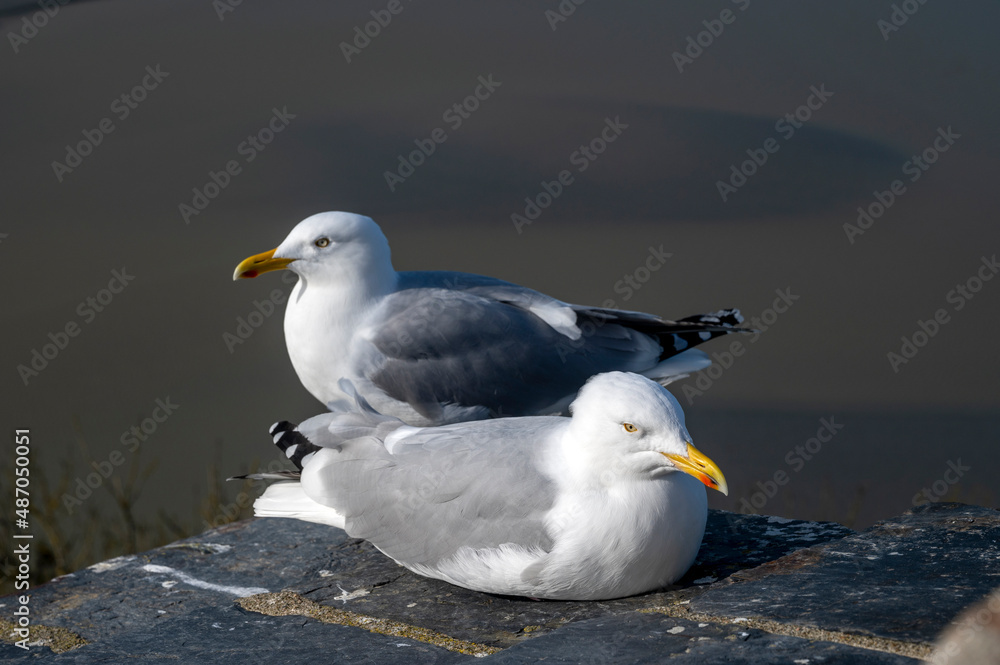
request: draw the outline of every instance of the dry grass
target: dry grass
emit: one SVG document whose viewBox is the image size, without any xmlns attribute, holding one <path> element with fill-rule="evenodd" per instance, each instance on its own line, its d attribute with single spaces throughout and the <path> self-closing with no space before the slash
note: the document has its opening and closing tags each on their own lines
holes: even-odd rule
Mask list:
<svg viewBox="0 0 1000 665">
<path fill-rule="evenodd" d="M 202 532 L 206 523 L 219 524 L 252 516 L 252 506 L 239 506 L 232 498 L 242 492 L 252 495 L 251 480 L 240 485 L 224 483 L 226 475 L 220 468 L 221 442 L 216 441 L 216 457 L 206 470 L 208 491 L 190 515 L 178 515 L 160 507 L 156 515 L 144 518 L 136 514 L 135 507 L 149 479 L 156 469 L 156 462 L 142 460 L 142 447 L 131 456 L 128 463 L 116 472 L 70 513 L 63 502 L 64 495 L 71 494 L 81 469 L 89 469 L 89 461 L 93 458 L 78 422 L 73 422 L 77 440 L 59 456 L 58 473 L 43 471 L 54 467 L 32 459 L 30 494 L 31 569 L 29 583 L 33 587 L 59 576 L 113 557 L 145 551 Z M 13 594 L 17 564 L 8 548 L 0 565 L 0 595 Z M 0 497 L 14 497 L 14 471 L 12 466 L 0 474 Z M 11 510 L 0 513 L 0 533 L 11 534 L 24 531 L 15 528 L 16 515 Z M 256 470 L 256 461 L 250 471 Z"/>
</svg>

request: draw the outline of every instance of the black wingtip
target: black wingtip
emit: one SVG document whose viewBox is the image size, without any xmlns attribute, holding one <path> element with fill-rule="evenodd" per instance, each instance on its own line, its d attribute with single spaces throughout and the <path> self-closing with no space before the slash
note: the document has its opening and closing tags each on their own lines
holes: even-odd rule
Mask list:
<svg viewBox="0 0 1000 665">
<path fill-rule="evenodd" d="M 727 334 L 737 333 L 744 334 L 751 334 L 758 331 L 740 326 L 745 321 L 739 309 L 727 308 L 711 313 L 691 316 L 681 319 L 675 323 L 690 327 L 686 330 L 675 330 L 659 335 L 664 351 L 660 359 L 664 360 L 676 354 L 697 346 L 705 342 Z"/>
<path fill-rule="evenodd" d="M 297 424 L 286 421 L 280 421 L 270 426 L 269 432 L 272 437 L 280 433 L 296 430 Z"/>
<path fill-rule="evenodd" d="M 277 472 L 267 472 L 253 473 L 236 476 L 227 479 L 227 481 L 232 480 L 300 480 L 300 473 L 296 471 L 279 471 Z"/>
<path fill-rule="evenodd" d="M 701 314 L 688 317 L 678 320 L 681 322 L 700 323 L 708 326 L 720 326 L 737 328 L 745 320 L 738 308 L 727 308 L 708 314 Z"/>
<path fill-rule="evenodd" d="M 297 430 L 297 425 L 288 421 L 280 421 L 272 426 L 269 431 L 275 444 L 293 463 L 300 471 L 303 467 L 302 462 L 305 457 L 320 450 L 318 446 L 314 445 L 307 437 Z"/>
</svg>

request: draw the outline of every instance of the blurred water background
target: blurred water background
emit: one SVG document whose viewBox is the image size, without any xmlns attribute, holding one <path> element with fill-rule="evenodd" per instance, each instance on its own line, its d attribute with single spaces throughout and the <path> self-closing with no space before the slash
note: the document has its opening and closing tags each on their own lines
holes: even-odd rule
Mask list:
<svg viewBox="0 0 1000 665">
<path fill-rule="evenodd" d="M 720 464 L 731 484 L 729 498 L 711 492 L 710 506 L 866 526 L 928 500 L 958 500 L 995 506 L 1000 489 L 997 318 L 1000 283 L 988 267 L 998 248 L 997 22 L 1000 8 L 992 2 L 936 3 L 886 3 L 630 2 L 343 3 L 96 0 L 70 3 L 43 20 L 37 3 L 0 2 L 2 91 L 0 261 L 3 273 L 1 412 L 9 438 L 4 452 L 0 526 L 13 530 L 14 429 L 31 429 L 32 516 L 40 575 L 64 572 L 109 556 L 147 548 L 246 514 L 253 489 L 220 479 L 277 459 L 266 430 L 274 420 L 302 420 L 322 408 L 298 383 L 285 354 L 281 320 L 289 282 L 277 274 L 233 284 L 230 273 L 242 258 L 276 246 L 301 218 L 323 210 L 347 210 L 375 217 L 390 240 L 397 269 L 452 269 L 497 276 L 576 303 L 613 305 L 676 318 L 733 306 L 767 324 L 731 358 L 730 338 L 705 344 L 718 369 L 674 385 L 697 445 Z M 511 221 L 565 169 L 574 179 L 529 225 Z M 627 126 L 591 161 L 578 157 L 611 121 Z M 421 160 L 409 156 L 439 128 L 446 138 Z M 5 591 L 10 590 L 9 537 L 4 533 Z M 260 323 L 237 344 L 240 319 Z M 52 343 L 37 375 L 23 371 Z M 278 114 L 281 132 L 259 135 Z M 89 497 L 80 484 L 102 475 Z"/>
</svg>

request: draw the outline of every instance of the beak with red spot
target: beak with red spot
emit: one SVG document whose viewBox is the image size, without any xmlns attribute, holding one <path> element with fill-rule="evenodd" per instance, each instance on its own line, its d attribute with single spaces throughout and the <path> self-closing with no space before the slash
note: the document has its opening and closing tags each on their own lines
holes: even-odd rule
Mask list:
<svg viewBox="0 0 1000 665">
<path fill-rule="evenodd" d="M 274 258 L 275 248 L 269 251 L 249 257 L 241 262 L 236 268 L 233 277 L 234 281 L 240 279 L 254 278 L 263 273 L 273 271 L 284 269 L 296 259 L 280 258 Z"/>
<path fill-rule="evenodd" d="M 687 455 L 661 453 L 670 460 L 677 469 L 696 478 L 710 488 L 715 489 L 728 496 L 728 484 L 723 474 L 719 468 L 712 460 L 702 453 L 690 443 L 687 443 Z"/>
</svg>

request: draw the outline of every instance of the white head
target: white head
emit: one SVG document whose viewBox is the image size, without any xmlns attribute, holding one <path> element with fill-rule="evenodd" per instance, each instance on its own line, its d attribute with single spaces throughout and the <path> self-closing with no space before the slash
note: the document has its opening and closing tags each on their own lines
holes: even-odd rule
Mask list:
<svg viewBox="0 0 1000 665">
<path fill-rule="evenodd" d="M 659 384 L 637 374 L 618 372 L 610 372 L 591 377 L 571 405 L 572 419 L 570 429 L 574 443 L 579 446 L 581 455 L 598 464 L 603 460 L 605 477 L 609 471 L 614 476 L 642 476 L 657 477 L 678 471 L 692 475 L 709 487 L 728 493 L 727 483 L 717 465 L 693 446 L 684 422 L 684 414 L 677 400 Z"/>
<path fill-rule="evenodd" d="M 311 216 L 300 222 L 277 248 L 248 258 L 237 267 L 234 279 L 255 277 L 264 272 L 288 268 L 310 283 L 325 284 L 349 284 L 353 286 L 368 284 L 375 289 L 388 288 L 395 277 L 391 262 L 389 245 L 380 228 L 371 218 L 347 212 L 326 212 Z"/>
</svg>

